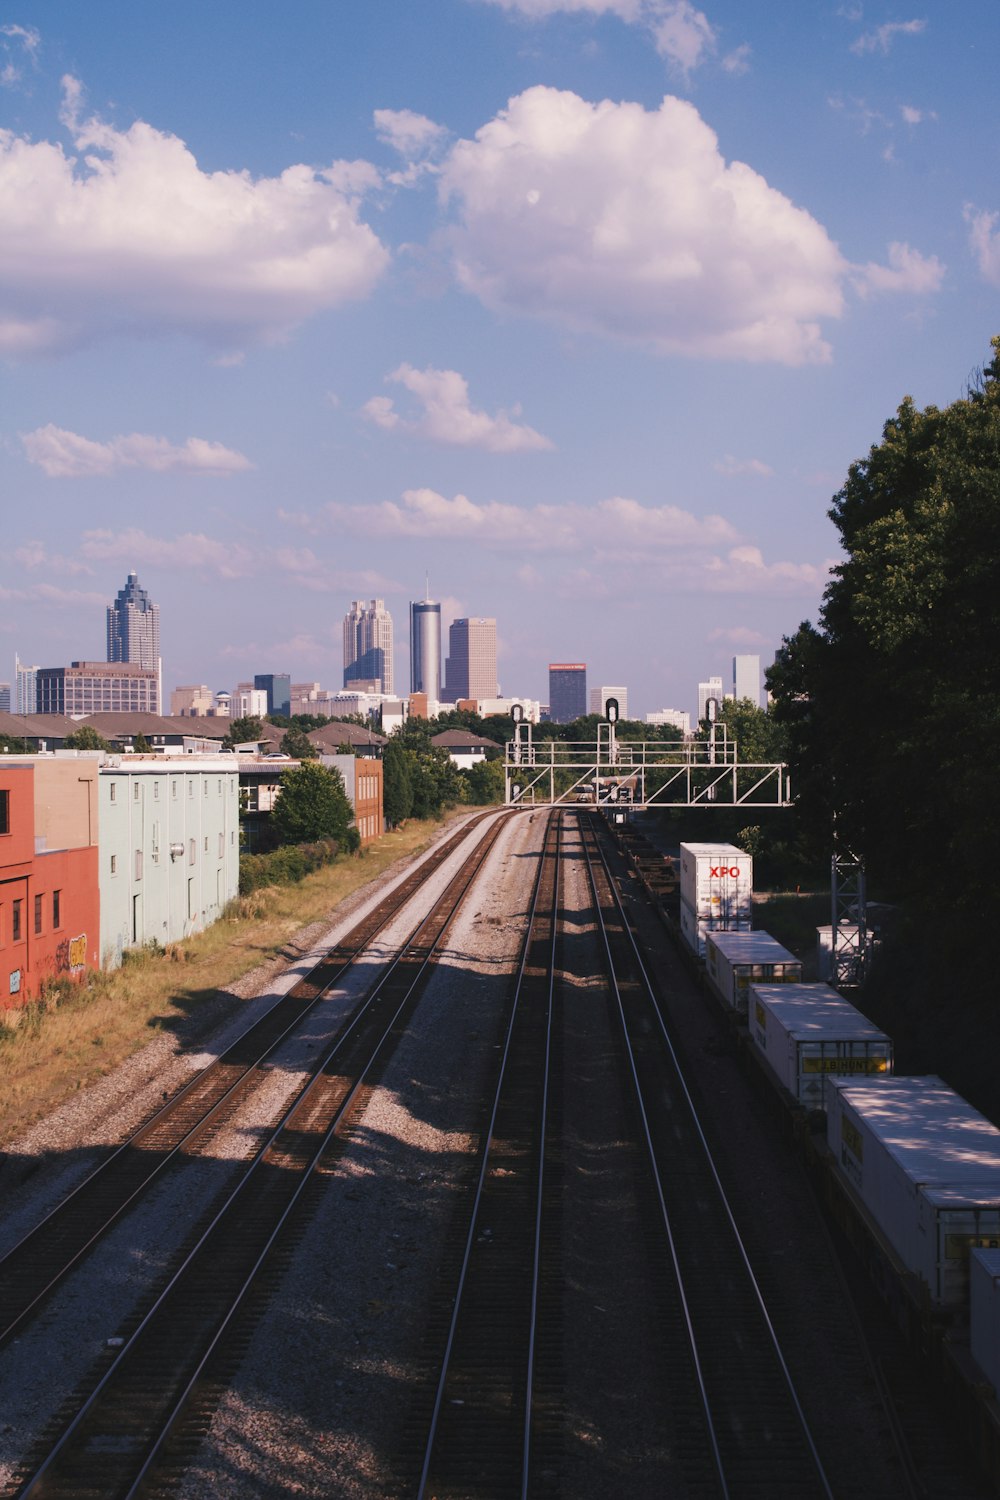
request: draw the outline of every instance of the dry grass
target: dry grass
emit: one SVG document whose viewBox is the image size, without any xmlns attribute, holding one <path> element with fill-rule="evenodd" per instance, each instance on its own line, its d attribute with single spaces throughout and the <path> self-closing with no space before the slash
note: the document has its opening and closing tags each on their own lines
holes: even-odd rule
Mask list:
<svg viewBox="0 0 1000 1500">
<path fill-rule="evenodd" d="M 207 930 L 165 950 L 140 950 L 126 955 L 127 962 L 117 971 L 93 974 L 83 986 L 60 981 L 44 999 L 14 1012 L 0 1013 L 0 1145 L 6 1143 L 73 1093 L 111 1070 L 150 1040 L 151 1030 L 192 1028 L 221 990 L 282 951 L 305 926 L 333 915 L 338 904 L 360 887 L 383 874 L 393 863 L 424 848 L 441 826 L 435 823 L 412 822 L 378 840 L 359 856 L 345 858 L 310 875 L 297 885 L 265 888 L 235 902 L 227 915 Z"/>
</svg>

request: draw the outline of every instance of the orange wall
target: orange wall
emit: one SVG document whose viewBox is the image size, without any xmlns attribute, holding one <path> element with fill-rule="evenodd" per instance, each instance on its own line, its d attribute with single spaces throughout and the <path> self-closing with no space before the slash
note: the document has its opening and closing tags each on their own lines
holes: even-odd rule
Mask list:
<svg viewBox="0 0 1000 1500">
<path fill-rule="evenodd" d="M 60 974 L 79 975 L 99 964 L 99 911 L 98 850 L 96 844 L 35 854 L 35 765 L 5 766 L 0 762 L 0 790 L 9 792 L 10 834 L 0 834 L 0 1012 L 35 998 L 44 980 Z M 19 902 L 20 934 L 14 938 L 15 902 Z M 58 914 L 53 899 L 58 891 Z"/>
</svg>

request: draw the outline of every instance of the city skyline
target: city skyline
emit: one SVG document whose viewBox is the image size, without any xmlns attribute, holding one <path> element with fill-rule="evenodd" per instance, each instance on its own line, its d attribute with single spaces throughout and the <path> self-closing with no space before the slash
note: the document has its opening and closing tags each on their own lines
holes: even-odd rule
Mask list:
<svg viewBox="0 0 1000 1500">
<path fill-rule="evenodd" d="M 300 4 L 295 25 L 267 6 L 136 8 L 111 0 L 95 14 L 61 0 L 26 0 L 0 31 L 0 208 L 9 231 L 0 247 L 0 483 L 8 526 L 0 566 L 0 624 L 8 659 L 45 665 L 100 659 L 108 583 L 133 568 L 170 623 L 166 685 L 247 680 L 262 666 L 338 686 L 341 619 L 351 599 L 383 598 L 407 653 L 407 610 L 429 572 L 442 620 L 496 618 L 503 688 L 544 700 L 547 660 L 586 660 L 593 682 L 629 681 L 632 712 L 693 707 L 696 681 L 730 674 L 734 653 L 771 658 L 782 637 L 816 614 L 839 544 L 827 512 L 852 463 L 865 456 L 904 397 L 942 407 L 966 390 L 1000 326 L 1000 192 L 981 122 L 992 117 L 1000 10 L 984 0 L 897 14 L 880 5 L 773 8 L 758 0 L 436 0 L 432 27 L 419 7 Z"/>
</svg>

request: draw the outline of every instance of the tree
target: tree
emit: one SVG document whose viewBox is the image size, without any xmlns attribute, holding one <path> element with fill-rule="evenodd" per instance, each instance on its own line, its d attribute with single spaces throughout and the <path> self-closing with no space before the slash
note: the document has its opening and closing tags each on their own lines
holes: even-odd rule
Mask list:
<svg viewBox="0 0 1000 1500">
<path fill-rule="evenodd" d="M 146 754 L 151 753 L 151 747 L 145 736 L 140 733 L 135 736 L 133 740 L 133 750 L 135 753 Z"/>
<path fill-rule="evenodd" d="M 503 802 L 505 793 L 505 774 L 503 762 L 499 758 L 476 763 L 461 773 L 468 784 L 469 793 L 468 800 L 476 805 L 484 805 Z"/>
<path fill-rule="evenodd" d="M 411 815 L 413 804 L 413 784 L 408 752 L 393 739 L 386 744 L 383 755 L 383 804 L 384 816 L 390 826 L 395 826 Z"/>
<path fill-rule="evenodd" d="M 316 841 L 320 839 L 334 839 L 344 848 L 356 848 L 358 841 L 357 831 L 351 827 L 353 815 L 340 772 L 311 761 L 284 773 L 271 816 L 271 828 L 280 844 L 294 844 Z"/>
<path fill-rule="evenodd" d="M 260 742 L 264 737 L 264 727 L 263 720 L 257 715 L 248 715 L 231 721 L 228 731 L 223 741 L 223 745 L 227 748 L 234 749 L 239 745 L 255 742 Z"/>
<path fill-rule="evenodd" d="M 282 753 L 298 760 L 310 760 L 318 758 L 319 753 L 316 747 L 309 739 L 306 733 L 299 726 L 293 725 L 285 732 L 280 743 L 280 748 Z"/>
<path fill-rule="evenodd" d="M 91 725 L 83 724 L 76 730 L 66 737 L 63 743 L 65 748 L 74 749 L 111 751 L 112 747 Z"/>
</svg>

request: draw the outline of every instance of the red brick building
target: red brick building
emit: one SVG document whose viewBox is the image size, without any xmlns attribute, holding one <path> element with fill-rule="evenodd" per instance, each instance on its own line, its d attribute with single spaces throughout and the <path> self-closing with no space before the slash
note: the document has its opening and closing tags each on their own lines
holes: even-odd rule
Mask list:
<svg viewBox="0 0 1000 1500">
<path fill-rule="evenodd" d="M 80 975 L 87 969 L 99 967 L 99 932 L 97 758 L 4 757 L 0 758 L 0 1013 L 36 997 L 44 980 L 61 974 Z"/>
</svg>

